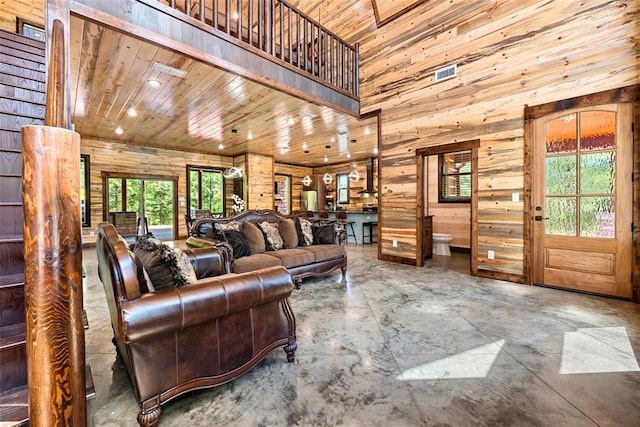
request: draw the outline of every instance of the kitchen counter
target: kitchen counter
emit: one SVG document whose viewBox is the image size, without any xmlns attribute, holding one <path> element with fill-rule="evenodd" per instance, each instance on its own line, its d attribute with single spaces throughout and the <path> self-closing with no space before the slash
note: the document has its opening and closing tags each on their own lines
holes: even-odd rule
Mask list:
<svg viewBox="0 0 640 427">
<path fill-rule="evenodd" d="M 353 222 L 353 229 L 356 239 L 351 235 L 351 226 L 347 224 L 347 232 L 348 242 L 351 243 L 363 244 L 362 235 L 363 237 L 363 228 L 362 224 L 366 222 L 377 222 L 378 218 L 377 212 L 373 212 L 351 211 L 347 210 L 347 220 Z M 329 211 L 329 219 L 333 221 L 335 220 L 335 211 Z"/>
</svg>

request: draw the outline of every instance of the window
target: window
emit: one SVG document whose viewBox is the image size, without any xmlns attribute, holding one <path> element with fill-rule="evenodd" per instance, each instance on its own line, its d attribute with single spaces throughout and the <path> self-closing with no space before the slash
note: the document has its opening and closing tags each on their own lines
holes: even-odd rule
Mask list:
<svg viewBox="0 0 640 427">
<path fill-rule="evenodd" d="M 348 174 L 338 174 L 336 178 L 337 184 L 337 204 L 349 204 L 349 179 Z"/>
<path fill-rule="evenodd" d="M 26 37 L 36 40 L 45 42 L 45 34 L 44 27 L 24 20 L 21 18 L 17 17 L 16 22 L 17 29 L 17 33 Z"/>
<path fill-rule="evenodd" d="M 224 215 L 225 209 L 225 198 L 223 170 L 215 168 L 191 165 L 187 165 L 187 185 L 188 189 L 187 196 L 187 204 L 189 208 L 189 213 L 193 218 L 195 210 L 207 210 L 213 215 Z"/>
<path fill-rule="evenodd" d="M 81 222 L 83 227 L 87 227 L 91 225 L 90 214 L 90 182 L 89 155 L 81 155 L 80 164 L 80 192 L 81 214 Z"/>
<path fill-rule="evenodd" d="M 291 188 L 290 184 L 291 180 L 291 175 L 284 175 L 276 174 L 274 184 L 274 209 L 278 212 L 287 215 L 291 214 Z"/>
<path fill-rule="evenodd" d="M 464 150 L 455 152 L 439 154 L 438 158 L 439 160 L 439 203 L 461 202 L 466 203 L 470 202 L 471 198 L 471 171 L 472 159 L 471 150 Z"/>
</svg>

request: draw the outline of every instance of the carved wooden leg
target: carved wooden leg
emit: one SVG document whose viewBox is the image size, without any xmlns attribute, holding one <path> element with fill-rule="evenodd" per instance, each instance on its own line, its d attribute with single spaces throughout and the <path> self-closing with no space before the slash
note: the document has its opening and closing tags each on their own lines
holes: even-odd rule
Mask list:
<svg viewBox="0 0 640 427">
<path fill-rule="evenodd" d="M 302 280 L 303 279 L 296 279 L 295 278 L 294 283 L 296 289 L 300 289 L 301 288 Z"/>
<path fill-rule="evenodd" d="M 341 266 L 342 276 L 344 277 L 346 276 L 347 268 L 347 266 L 343 266 L 342 268 Z"/>
<path fill-rule="evenodd" d="M 290 363 L 294 362 L 295 358 L 295 352 L 297 348 L 297 342 L 292 342 L 294 343 L 289 344 L 284 347 L 284 349 L 287 355 L 287 359 L 289 363 Z"/>
<path fill-rule="evenodd" d="M 137 420 L 140 426 L 147 427 L 153 427 L 157 426 L 161 410 L 162 409 L 158 406 L 149 409 L 148 411 L 141 410 L 137 416 Z"/>
</svg>

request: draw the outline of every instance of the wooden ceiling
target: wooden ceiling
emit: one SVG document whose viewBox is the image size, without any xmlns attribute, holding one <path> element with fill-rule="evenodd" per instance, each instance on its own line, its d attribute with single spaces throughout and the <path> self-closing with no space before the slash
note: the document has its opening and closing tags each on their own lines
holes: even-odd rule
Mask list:
<svg viewBox="0 0 640 427">
<path fill-rule="evenodd" d="M 146 146 L 229 156 L 235 156 L 248 152 L 273 156 L 276 162 L 309 166 L 315 166 L 363 159 L 372 156 L 377 143 L 377 122 L 375 118 L 360 120 L 326 107 L 315 105 L 224 71 L 88 21 L 71 17 L 71 64 L 70 69 L 72 120 L 76 130 L 85 138 L 94 138 Z M 154 69 L 155 62 L 188 72 L 183 79 Z M 160 87 L 152 87 L 147 83 L 151 78 L 161 82 Z M 136 110 L 136 117 L 129 116 L 129 110 Z M 115 133 L 117 128 L 122 128 L 122 134 Z"/>
</svg>

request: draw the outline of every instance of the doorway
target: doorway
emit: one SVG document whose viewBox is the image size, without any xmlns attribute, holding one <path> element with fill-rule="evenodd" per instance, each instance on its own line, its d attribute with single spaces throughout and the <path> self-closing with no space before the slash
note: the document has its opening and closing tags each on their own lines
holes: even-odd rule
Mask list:
<svg viewBox="0 0 640 427">
<path fill-rule="evenodd" d="M 462 212 L 468 220 L 466 224 L 459 224 L 464 231 L 458 236 L 461 247 L 469 246 L 470 258 L 469 269 L 472 275 L 476 275 L 478 271 L 477 250 L 477 224 L 472 220 L 476 215 L 477 209 L 478 151 L 480 144 L 480 140 L 473 140 L 416 149 L 418 185 L 417 192 L 418 197 L 417 210 L 417 266 L 423 266 L 425 257 L 429 252 L 428 244 L 429 239 L 424 233 L 425 225 L 434 224 L 432 231 L 438 232 L 437 221 L 434 216 L 429 222 L 427 215 L 433 214 L 435 208 L 438 216 L 450 215 L 459 217 Z M 446 166 L 453 161 L 452 167 Z M 435 165 L 435 169 L 428 166 Z M 444 169 L 447 173 L 441 173 Z"/>
<path fill-rule="evenodd" d="M 151 176 L 129 175 L 114 173 L 103 173 L 104 205 L 104 220 L 110 220 L 116 213 L 123 214 L 127 213 L 136 218 L 135 233 L 131 233 L 131 227 L 128 223 L 126 227 L 128 235 L 134 234 L 139 235 L 150 233 L 161 239 L 175 239 L 177 235 L 177 181 L 176 177 L 160 176 Z"/>
<path fill-rule="evenodd" d="M 633 198 L 632 183 L 633 161 L 632 103 L 621 104 L 611 104 L 557 112 L 535 119 L 532 125 L 531 211 L 532 245 L 531 274 L 533 284 L 544 285 L 629 299 L 632 295 L 632 247 Z"/>
</svg>

